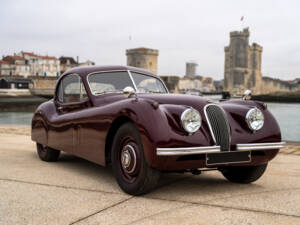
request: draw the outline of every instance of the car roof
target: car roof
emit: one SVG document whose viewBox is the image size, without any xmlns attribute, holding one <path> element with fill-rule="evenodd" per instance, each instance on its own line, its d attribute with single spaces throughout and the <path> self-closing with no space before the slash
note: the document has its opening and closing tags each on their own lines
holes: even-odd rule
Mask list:
<svg viewBox="0 0 300 225">
<path fill-rule="evenodd" d="M 79 76 L 86 76 L 91 73 L 98 72 L 104 72 L 120 70 L 124 71 L 128 70 L 140 73 L 152 75 L 156 75 L 149 71 L 139 68 L 127 66 L 121 66 L 111 65 L 113 66 L 107 65 L 109 66 L 90 66 L 76 67 L 69 70 L 62 75 L 74 73 L 81 75 Z"/>
</svg>

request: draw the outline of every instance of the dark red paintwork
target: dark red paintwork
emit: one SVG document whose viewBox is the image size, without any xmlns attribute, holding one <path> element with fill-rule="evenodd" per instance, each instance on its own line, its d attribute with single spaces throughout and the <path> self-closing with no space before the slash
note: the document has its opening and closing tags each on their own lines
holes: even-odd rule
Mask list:
<svg viewBox="0 0 300 225">
<path fill-rule="evenodd" d="M 74 73 L 80 75 L 86 89 L 89 100 L 74 104 L 62 104 L 55 98 L 40 105 L 36 111 L 32 120 L 32 141 L 60 150 L 68 152 L 104 166 L 109 160 L 112 141 L 115 133 L 122 124 L 129 121 L 133 122 L 140 132 L 147 162 L 153 168 L 161 170 L 180 170 L 206 167 L 204 155 L 180 156 L 156 156 L 156 147 L 178 147 L 209 146 L 214 145 L 203 110 L 204 106 L 212 101 L 198 96 L 167 94 L 139 94 L 135 97 L 126 98 L 123 94 L 114 93 L 95 96 L 91 93 L 86 79 L 88 74 L 95 72 L 120 70 L 125 71 L 129 70 L 146 74 L 155 75 L 147 71 L 137 68 L 121 66 L 111 66 L 99 67 L 79 67 L 68 71 L 60 77 Z M 237 143 L 252 143 L 275 142 L 281 141 L 281 135 L 279 127 L 275 119 L 261 102 L 236 100 L 218 103 L 226 112 L 231 132 L 231 147 L 233 151 Z M 180 114 L 188 107 L 192 107 L 198 110 L 202 117 L 202 127 L 195 133 L 189 136 L 180 125 Z M 263 111 L 265 118 L 264 128 L 255 133 L 251 132 L 245 121 L 245 116 L 248 110 L 254 106 Z M 252 152 L 252 162 L 237 165 L 256 165 L 263 164 L 272 159 L 277 154 L 278 150 Z M 57 107 L 62 107 L 61 111 Z M 159 106 L 155 106 L 158 102 Z"/>
</svg>

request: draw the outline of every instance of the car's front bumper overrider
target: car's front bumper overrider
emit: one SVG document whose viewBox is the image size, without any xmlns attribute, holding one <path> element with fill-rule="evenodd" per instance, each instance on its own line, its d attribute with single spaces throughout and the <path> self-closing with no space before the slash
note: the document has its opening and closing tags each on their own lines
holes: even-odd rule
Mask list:
<svg viewBox="0 0 300 225">
<path fill-rule="evenodd" d="M 221 150 L 220 146 L 203 146 L 199 147 L 189 147 L 169 148 L 157 148 L 155 153 L 159 156 L 176 156 L 187 155 L 202 154 L 217 153 L 221 152 Z M 285 142 L 274 142 L 270 143 L 257 143 L 241 144 L 237 144 L 236 146 L 236 150 L 231 151 L 231 152 L 250 151 L 255 151 L 272 150 L 284 148 L 286 144 Z"/>
</svg>

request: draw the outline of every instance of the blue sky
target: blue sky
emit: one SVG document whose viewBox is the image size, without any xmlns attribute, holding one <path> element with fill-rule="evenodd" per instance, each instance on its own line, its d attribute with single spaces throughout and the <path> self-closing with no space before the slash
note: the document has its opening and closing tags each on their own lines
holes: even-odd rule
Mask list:
<svg viewBox="0 0 300 225">
<path fill-rule="evenodd" d="M 300 1 L 235 1 L 231 0 L 223 1 L 212 0 L 208 1 L 180 1 L 170 0 L 158 1 L 130 0 L 124 1 L 108 0 L 63 1 L 14 0 L 10 1 L 2 1 L 0 11 L 0 54 L 5 55 L 21 51 L 33 51 L 38 54 L 44 54 L 53 55 L 58 57 L 62 55 L 75 57 L 79 55 L 81 61 L 89 59 L 100 65 L 126 64 L 125 49 L 144 46 L 159 49 L 158 70 L 159 75 L 185 75 L 185 62 L 193 60 L 198 63 L 198 74 L 222 80 L 224 71 L 224 46 L 229 44 L 229 32 L 246 27 L 250 27 L 250 42 L 256 42 L 263 46 L 262 69 L 263 75 L 289 80 L 300 76 Z M 244 22 L 239 20 L 244 15 Z"/>
</svg>

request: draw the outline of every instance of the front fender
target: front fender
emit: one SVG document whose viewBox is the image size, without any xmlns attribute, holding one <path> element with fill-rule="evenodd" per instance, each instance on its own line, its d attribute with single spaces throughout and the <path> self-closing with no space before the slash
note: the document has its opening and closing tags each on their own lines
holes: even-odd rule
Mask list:
<svg viewBox="0 0 300 225">
<path fill-rule="evenodd" d="M 181 113 L 188 107 L 182 105 L 162 104 L 157 108 L 153 107 L 151 102 L 142 100 L 138 100 L 139 107 L 136 107 L 136 117 L 129 117 L 134 121 L 138 128 L 142 138 L 146 159 L 149 165 L 154 168 L 159 167 L 163 164 L 167 157 L 160 157 L 156 155 L 156 148 L 161 147 L 161 148 L 168 147 L 182 147 L 205 146 L 213 145 L 213 141 L 209 132 L 209 129 L 206 123 L 202 123 L 201 127 L 198 131 L 191 135 L 189 135 L 181 126 L 180 119 Z"/>
<path fill-rule="evenodd" d="M 229 101 L 219 104 L 226 112 L 229 123 L 231 130 L 231 145 L 234 149 L 235 144 L 248 143 L 252 143 L 275 142 L 281 142 L 281 133 L 280 128 L 276 120 L 272 114 L 261 102 L 251 101 Z M 262 111 L 264 115 L 264 125 L 259 131 L 253 132 L 248 126 L 245 118 L 247 113 L 250 109 L 256 107 Z"/>
<path fill-rule="evenodd" d="M 48 145 L 48 126 L 46 121 L 47 121 L 45 113 L 45 109 L 47 112 L 47 108 L 46 110 L 48 103 L 46 102 L 44 103 L 42 103 L 36 110 L 33 116 L 31 124 L 31 140 L 44 145 Z"/>
</svg>

